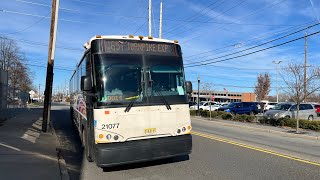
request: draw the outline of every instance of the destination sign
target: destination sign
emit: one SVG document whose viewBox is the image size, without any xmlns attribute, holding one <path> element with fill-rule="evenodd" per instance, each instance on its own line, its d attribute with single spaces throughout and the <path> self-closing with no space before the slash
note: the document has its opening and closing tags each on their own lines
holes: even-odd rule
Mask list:
<svg viewBox="0 0 320 180">
<path fill-rule="evenodd" d="M 176 47 L 175 44 L 156 42 L 135 41 L 117 40 L 100 40 L 99 44 L 99 48 L 98 51 L 101 52 L 105 53 L 128 54 L 141 54 L 160 55 L 158 54 L 173 56 L 178 56 L 178 52 Z"/>
</svg>

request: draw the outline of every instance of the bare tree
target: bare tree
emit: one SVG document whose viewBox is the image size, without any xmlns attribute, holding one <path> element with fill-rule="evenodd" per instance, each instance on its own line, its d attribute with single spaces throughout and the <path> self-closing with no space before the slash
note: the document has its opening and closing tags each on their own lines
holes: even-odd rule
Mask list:
<svg viewBox="0 0 320 180">
<path fill-rule="evenodd" d="M 213 92 L 213 84 L 211 83 L 206 82 L 205 84 L 204 82 L 202 86 L 203 94 L 204 92 L 207 97 L 207 99 L 206 97 L 207 101 L 210 101 L 211 100 L 211 96 Z"/>
<path fill-rule="evenodd" d="M 287 93 L 286 94 L 290 96 L 293 101 L 297 104 L 296 127 L 296 132 L 298 132 L 299 124 L 299 105 L 309 96 L 318 90 L 320 90 L 320 68 L 318 67 L 309 67 L 307 72 L 307 76 L 306 80 L 304 78 L 304 68 L 303 64 L 299 64 L 291 63 L 281 71 L 281 76 L 287 87 L 283 88 L 283 91 Z M 306 90 L 304 94 L 304 80 L 306 81 Z"/>
<path fill-rule="evenodd" d="M 5 37 L 1 37 L 0 35 L 0 58 L 1 68 L 5 70 L 8 70 L 13 64 L 15 62 L 19 61 L 19 49 L 15 42 L 11 39 Z"/>
<path fill-rule="evenodd" d="M 9 82 L 8 83 L 11 90 L 10 93 L 14 98 L 18 94 L 16 94 L 18 90 L 22 91 L 26 91 L 30 90 L 32 83 L 30 74 L 28 68 L 22 63 L 25 59 L 25 57 L 19 48 L 14 40 L 1 36 L 0 37 L 0 68 L 4 69 L 4 70 L 8 71 L 9 78 Z"/>
<path fill-rule="evenodd" d="M 269 93 L 270 91 L 270 75 L 267 73 L 261 73 L 263 74 L 259 74 L 257 78 L 257 84 L 255 85 L 254 92 L 256 95 L 258 100 L 260 101 L 265 99 Z"/>
</svg>

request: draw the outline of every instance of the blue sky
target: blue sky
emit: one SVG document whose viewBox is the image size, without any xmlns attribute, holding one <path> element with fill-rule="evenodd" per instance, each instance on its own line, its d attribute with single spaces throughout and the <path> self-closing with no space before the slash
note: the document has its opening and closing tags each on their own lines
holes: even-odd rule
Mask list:
<svg viewBox="0 0 320 180">
<path fill-rule="evenodd" d="M 228 91 L 247 92 L 252 92 L 258 73 L 269 72 L 272 78 L 272 87 L 271 95 L 275 95 L 275 66 L 272 61 L 282 61 L 280 67 L 290 62 L 303 62 L 304 54 L 304 38 L 289 44 L 246 56 L 204 66 L 188 67 L 190 63 L 208 62 L 220 60 L 244 54 L 288 41 L 305 35 L 304 31 L 297 33 L 293 35 L 250 50 L 220 58 L 216 57 L 228 55 L 274 39 L 319 22 L 320 10 L 320 1 L 299 0 L 172 0 L 163 0 L 163 38 L 178 40 L 182 46 L 187 80 L 196 81 L 199 74 L 202 82 L 212 82 L 214 90 L 221 90 L 225 87 Z M 54 92 L 67 84 L 74 68 L 82 56 L 84 50 L 82 45 L 95 35 L 126 35 L 130 34 L 139 35 L 148 35 L 148 26 L 147 22 L 148 10 L 148 0 L 60 0 L 60 7 L 58 27 L 54 79 Z M 0 34 L 15 39 L 29 61 L 25 62 L 33 73 L 34 85 L 41 85 L 41 89 L 44 90 L 49 35 L 51 0 L 0 0 Z M 319 35 L 315 35 L 308 38 L 308 64 L 319 65 Z M 153 18 L 152 29 L 154 37 L 158 37 L 159 17 L 159 0 L 153 0 Z M 316 26 L 309 29 L 308 33 L 318 32 L 320 28 Z M 278 82 L 281 86 L 281 77 Z"/>
</svg>

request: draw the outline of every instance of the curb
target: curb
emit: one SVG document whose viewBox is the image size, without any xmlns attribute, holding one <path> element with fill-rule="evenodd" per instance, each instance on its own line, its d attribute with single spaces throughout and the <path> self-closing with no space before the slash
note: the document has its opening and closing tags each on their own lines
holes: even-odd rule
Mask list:
<svg viewBox="0 0 320 180">
<path fill-rule="evenodd" d="M 61 144 L 60 145 L 59 141 L 54 128 L 53 127 L 52 121 L 50 121 L 50 125 L 52 133 L 54 136 L 56 140 L 56 143 L 59 147 L 56 148 L 58 160 L 59 169 L 60 169 L 61 180 L 70 180 L 70 179 L 66 163 L 62 155 L 61 148 L 60 150 Z"/>
<path fill-rule="evenodd" d="M 297 137 L 308 139 L 317 140 L 319 140 L 320 137 L 318 136 L 312 136 L 300 134 L 292 134 L 285 132 L 278 131 L 274 130 L 260 128 L 244 126 L 245 125 L 239 125 L 227 123 L 220 122 L 216 121 L 212 121 L 201 119 L 200 119 L 197 117 L 194 119 L 202 121 L 210 122 L 218 124 L 221 124 L 225 126 L 236 127 L 245 129 L 249 129 L 263 131 L 271 133 L 285 134 L 285 135 Z"/>
</svg>

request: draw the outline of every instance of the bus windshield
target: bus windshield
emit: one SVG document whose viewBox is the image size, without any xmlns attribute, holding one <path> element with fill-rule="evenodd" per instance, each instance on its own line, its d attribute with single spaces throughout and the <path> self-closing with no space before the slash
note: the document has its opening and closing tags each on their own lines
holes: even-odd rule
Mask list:
<svg viewBox="0 0 320 180">
<path fill-rule="evenodd" d="M 116 54 L 118 55 L 102 54 L 94 54 L 95 76 L 95 84 L 97 96 L 96 98 L 99 105 L 106 106 L 124 106 L 133 101 L 137 105 L 163 104 L 163 98 L 171 104 L 178 103 L 187 103 L 185 87 L 185 83 L 182 62 L 182 60 L 177 59 L 177 57 L 164 56 L 130 55 Z"/>
<path fill-rule="evenodd" d="M 97 101 L 105 104 L 106 105 L 121 105 L 126 104 L 134 99 L 138 102 L 141 102 L 143 97 L 141 85 L 141 76 L 142 64 L 141 59 L 136 55 L 131 56 L 127 55 L 123 56 L 115 55 L 108 55 L 110 56 L 102 55 L 95 55 L 95 59 L 94 63 L 95 65 L 96 85 L 97 97 Z"/>
</svg>

